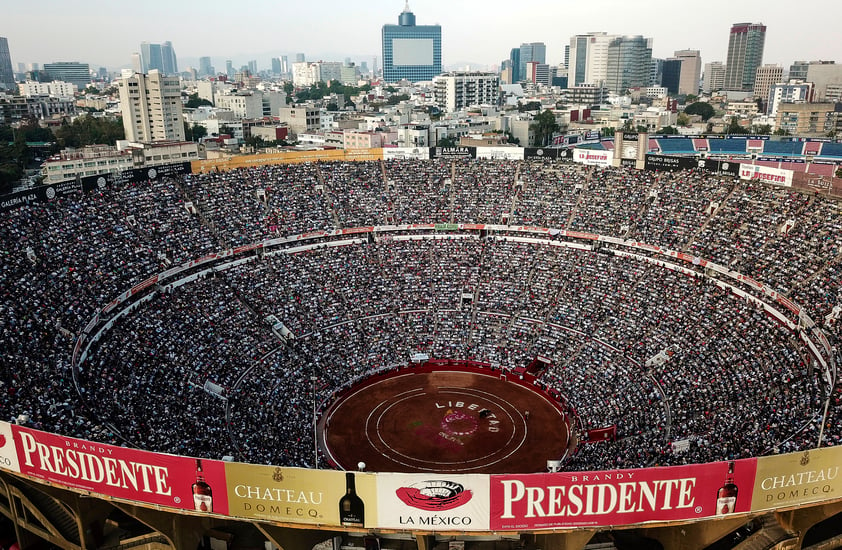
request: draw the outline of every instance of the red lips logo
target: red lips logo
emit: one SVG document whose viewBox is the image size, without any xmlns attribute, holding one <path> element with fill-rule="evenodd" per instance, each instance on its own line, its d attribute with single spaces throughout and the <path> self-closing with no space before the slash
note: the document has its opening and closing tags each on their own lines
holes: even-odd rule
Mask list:
<svg viewBox="0 0 842 550">
<path fill-rule="evenodd" d="M 396 490 L 397 497 L 407 505 L 419 509 L 429 511 L 444 511 L 456 508 L 470 501 L 472 497 L 472 491 L 466 489 L 460 484 L 445 480 L 428 480 L 406 487 L 402 487 Z"/>
<path fill-rule="evenodd" d="M 6 436 L 2 434 L 0 434 L 0 448 L 4 447 L 6 443 Z"/>
</svg>

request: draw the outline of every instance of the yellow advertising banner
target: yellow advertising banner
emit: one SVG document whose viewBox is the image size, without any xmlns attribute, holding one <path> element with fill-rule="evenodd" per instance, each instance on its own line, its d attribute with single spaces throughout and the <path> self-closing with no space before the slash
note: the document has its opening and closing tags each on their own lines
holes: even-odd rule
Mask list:
<svg viewBox="0 0 842 550">
<path fill-rule="evenodd" d="M 752 499 L 752 511 L 788 507 L 842 497 L 842 478 L 838 475 L 842 463 L 842 447 L 828 447 L 804 452 L 763 457 L 757 458 L 757 468 Z"/>
<path fill-rule="evenodd" d="M 226 463 L 225 468 L 230 516 L 294 523 L 303 523 L 328 526 L 361 527 L 373 527 L 377 526 L 376 483 L 374 474 L 325 470 L 313 470 L 235 463 Z"/>
<path fill-rule="evenodd" d="M 213 159 L 192 161 L 191 166 L 192 173 L 203 173 L 215 171 L 226 171 L 239 168 L 278 164 L 288 164 L 323 161 L 354 161 L 381 160 L 383 156 L 382 149 L 357 149 L 347 150 L 339 149 L 327 150 L 295 151 L 250 155 L 243 155 L 222 159 Z"/>
</svg>

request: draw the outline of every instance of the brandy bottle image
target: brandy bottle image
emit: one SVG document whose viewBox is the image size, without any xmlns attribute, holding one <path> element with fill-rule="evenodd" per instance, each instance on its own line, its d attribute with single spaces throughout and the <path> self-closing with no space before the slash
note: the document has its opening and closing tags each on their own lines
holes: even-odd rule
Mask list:
<svg viewBox="0 0 842 550">
<path fill-rule="evenodd" d="M 193 501 L 195 510 L 205 512 L 213 512 L 212 490 L 210 486 L 205 482 L 201 460 L 197 458 L 196 463 L 197 470 L 196 473 L 196 480 L 192 486 Z"/>
<path fill-rule="evenodd" d="M 716 510 L 716 515 L 723 515 L 735 512 L 738 489 L 734 481 L 734 470 L 735 462 L 730 460 L 728 467 L 728 473 L 725 481 L 722 487 L 717 491 Z"/>
<path fill-rule="evenodd" d="M 346 472 L 346 493 L 341 498 L 339 502 L 339 517 L 341 526 L 360 527 L 364 527 L 364 503 L 356 493 L 354 472 Z"/>
</svg>

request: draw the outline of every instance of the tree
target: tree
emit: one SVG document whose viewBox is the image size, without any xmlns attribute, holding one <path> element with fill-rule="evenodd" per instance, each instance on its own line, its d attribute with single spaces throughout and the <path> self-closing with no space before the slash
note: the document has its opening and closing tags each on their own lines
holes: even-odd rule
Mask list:
<svg viewBox="0 0 842 550">
<path fill-rule="evenodd" d="M 89 84 L 82 92 L 82 93 L 87 95 L 89 94 L 93 95 L 97 95 L 101 93 L 99 89 L 94 86 L 90 85 Z"/>
<path fill-rule="evenodd" d="M 262 137 L 253 135 L 245 140 L 245 144 L 256 149 L 264 147 L 265 143 Z"/>
<path fill-rule="evenodd" d="M 600 135 L 601 137 L 605 137 L 614 136 L 616 129 L 615 127 L 602 127 L 600 131 Z"/>
<path fill-rule="evenodd" d="M 83 116 L 74 120 L 72 124 L 63 124 L 55 130 L 55 136 L 61 147 L 81 147 L 87 145 L 101 144 L 114 145 L 117 140 L 126 139 L 122 122 L 118 119 L 96 118 L 89 116 Z"/>
<path fill-rule="evenodd" d="M 191 126 L 185 121 L 184 123 L 185 139 L 188 141 L 199 141 L 207 135 L 207 130 L 205 127 L 195 123 Z"/>
<path fill-rule="evenodd" d="M 436 146 L 441 147 L 453 147 L 458 146 L 459 143 L 456 137 L 450 136 L 448 137 L 443 137 L 438 140 Z"/>
<path fill-rule="evenodd" d="M 53 134 L 48 128 L 42 128 L 34 117 L 29 117 L 21 122 L 13 135 L 22 137 L 24 142 L 51 142 L 55 139 Z"/>
<path fill-rule="evenodd" d="M 698 101 L 698 96 L 694 94 L 687 94 L 685 97 L 685 102 L 688 104 L 694 103 Z"/>
<path fill-rule="evenodd" d="M 540 111 L 542 106 L 540 102 L 536 101 L 530 101 L 526 103 L 518 105 L 518 112 L 536 111 Z"/>
<path fill-rule="evenodd" d="M 757 135 L 772 135 L 772 129 L 771 125 L 767 124 L 761 125 L 754 125 L 752 128 L 752 132 Z"/>
<path fill-rule="evenodd" d="M 670 125 L 671 126 L 666 126 L 662 128 L 657 131 L 657 134 L 666 135 L 675 135 L 679 133 L 677 129 L 674 127 Z"/>
<path fill-rule="evenodd" d="M 546 146 L 554 133 L 560 129 L 553 112 L 549 110 L 545 110 L 544 112 L 534 117 L 530 128 L 535 134 L 535 143 L 540 146 Z"/>
<path fill-rule="evenodd" d="M 337 111 L 339 110 L 339 106 L 335 102 L 331 102 L 326 105 L 326 110 L 332 112 Z"/>
<path fill-rule="evenodd" d="M 676 123 L 680 126 L 684 126 L 685 127 L 690 125 L 690 116 L 685 113 L 679 113 L 677 117 Z"/>
<path fill-rule="evenodd" d="M 730 135 L 733 134 L 749 134 L 750 130 L 744 127 L 739 124 L 739 119 L 732 117 L 727 128 L 726 129 L 725 133 Z"/>
<path fill-rule="evenodd" d="M 387 103 L 389 105 L 398 105 L 401 101 L 405 101 L 410 99 L 409 95 L 405 94 L 398 94 L 396 95 L 392 95 L 388 98 Z"/>
<path fill-rule="evenodd" d="M 198 93 L 195 93 L 190 95 L 185 107 L 190 108 L 197 108 L 201 106 L 212 106 L 213 104 L 208 100 L 203 98 L 199 98 Z"/>
<path fill-rule="evenodd" d="M 773 135 L 782 136 L 790 136 L 791 134 L 790 132 L 785 129 L 779 128 L 780 129 L 776 129 L 773 133 Z"/>
<path fill-rule="evenodd" d="M 835 177 L 838 178 L 842 178 L 842 166 L 835 171 Z"/>
<path fill-rule="evenodd" d="M 203 138 L 206 137 L 208 132 L 206 127 L 195 123 L 192 126 L 191 130 L 194 141 L 199 141 Z"/>
<path fill-rule="evenodd" d="M 709 119 L 714 116 L 715 112 L 714 108 L 709 103 L 703 102 L 696 102 L 689 105 L 684 109 L 684 113 L 691 115 L 700 115 L 705 122 Z"/>
</svg>

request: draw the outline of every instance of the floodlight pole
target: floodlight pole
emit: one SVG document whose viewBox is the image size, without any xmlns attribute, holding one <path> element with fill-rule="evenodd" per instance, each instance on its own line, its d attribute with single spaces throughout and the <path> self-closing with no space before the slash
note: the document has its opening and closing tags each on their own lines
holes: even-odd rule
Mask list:
<svg viewBox="0 0 842 550">
<path fill-rule="evenodd" d="M 317 423 L 316 394 L 316 384 L 317 378 L 314 374 L 311 375 L 312 387 L 313 421 L 314 447 L 314 469 L 318 469 L 318 446 Z"/>
</svg>

